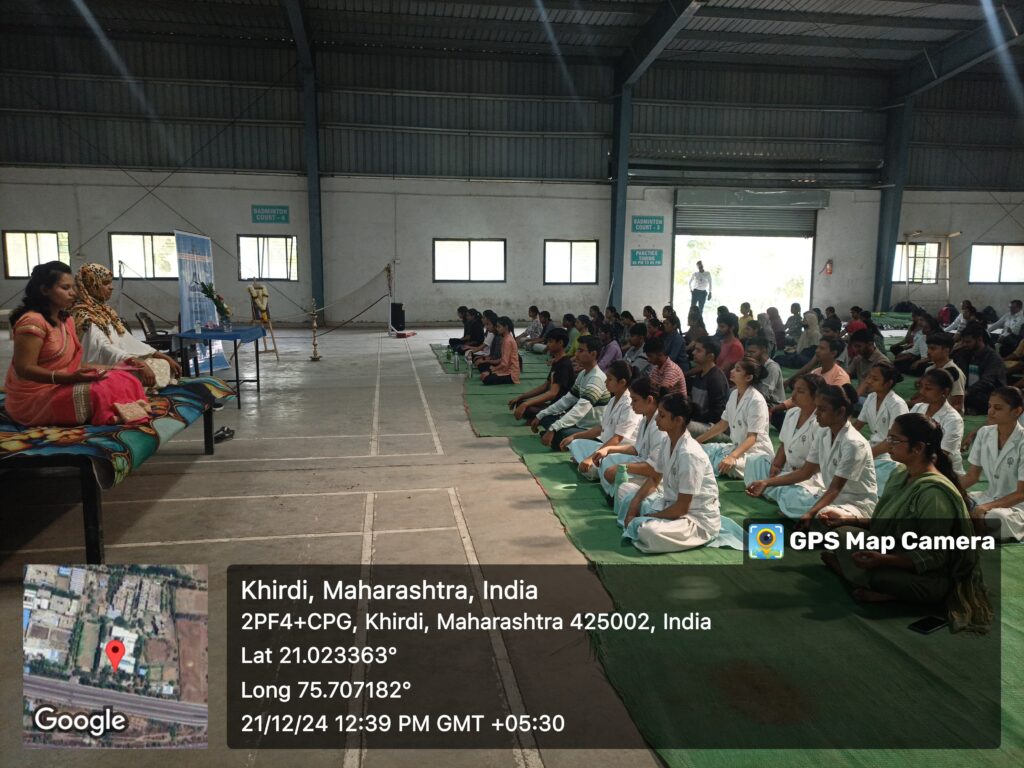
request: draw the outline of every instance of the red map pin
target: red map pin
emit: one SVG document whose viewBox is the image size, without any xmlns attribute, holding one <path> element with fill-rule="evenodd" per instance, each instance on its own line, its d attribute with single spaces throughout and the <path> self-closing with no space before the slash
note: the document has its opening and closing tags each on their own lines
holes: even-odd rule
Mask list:
<svg viewBox="0 0 1024 768">
<path fill-rule="evenodd" d="M 105 652 L 109 660 L 114 671 L 117 672 L 120 662 L 125 654 L 125 647 L 121 641 L 115 639 L 108 642 L 105 648 Z"/>
</svg>

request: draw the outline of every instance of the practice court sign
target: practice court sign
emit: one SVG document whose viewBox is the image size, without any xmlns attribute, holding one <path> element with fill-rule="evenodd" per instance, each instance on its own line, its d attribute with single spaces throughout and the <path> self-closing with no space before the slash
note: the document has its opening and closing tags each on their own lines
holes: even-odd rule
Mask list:
<svg viewBox="0 0 1024 768">
<path fill-rule="evenodd" d="M 290 222 L 290 215 L 289 206 L 277 205 L 251 205 L 252 224 L 286 224 Z"/>
<path fill-rule="evenodd" d="M 660 233 L 664 232 L 664 216 L 642 215 L 634 215 L 632 218 L 632 232 L 637 233 Z"/>
<path fill-rule="evenodd" d="M 663 262 L 663 249 L 631 249 L 631 266 L 662 266 Z"/>
</svg>

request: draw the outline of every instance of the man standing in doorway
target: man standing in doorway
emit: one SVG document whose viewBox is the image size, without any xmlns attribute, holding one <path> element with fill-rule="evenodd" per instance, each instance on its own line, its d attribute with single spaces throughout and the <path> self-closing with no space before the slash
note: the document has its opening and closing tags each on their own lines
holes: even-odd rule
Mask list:
<svg viewBox="0 0 1024 768">
<path fill-rule="evenodd" d="M 690 276 L 689 287 L 691 291 L 691 307 L 696 307 L 703 314 L 705 302 L 712 298 L 712 283 L 711 274 L 704 270 L 703 262 L 697 261 L 697 271 Z"/>
</svg>

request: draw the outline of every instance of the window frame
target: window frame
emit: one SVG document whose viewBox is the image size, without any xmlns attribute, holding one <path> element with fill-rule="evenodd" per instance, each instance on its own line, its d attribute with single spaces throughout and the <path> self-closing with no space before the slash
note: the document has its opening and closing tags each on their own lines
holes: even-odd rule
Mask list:
<svg viewBox="0 0 1024 768">
<path fill-rule="evenodd" d="M 253 280 L 257 280 L 261 282 L 275 282 L 289 284 L 300 282 L 299 275 L 299 261 L 297 256 L 298 246 L 298 236 L 294 235 L 259 233 L 237 233 L 236 239 L 237 278 L 239 282 L 247 283 Z M 294 279 L 284 278 L 256 277 L 242 277 L 241 272 L 242 263 L 241 254 L 241 239 L 244 237 L 261 238 L 290 238 L 294 241 L 295 247 L 295 274 Z"/>
<path fill-rule="evenodd" d="M 904 245 L 908 246 L 933 245 L 936 247 L 936 254 L 934 260 L 927 257 L 922 257 L 920 261 L 935 261 L 935 275 L 933 280 L 918 280 L 909 278 L 905 275 L 899 279 L 891 277 L 892 284 L 906 284 L 908 283 L 916 285 L 937 285 L 940 279 L 939 274 L 939 264 L 941 256 L 943 244 L 937 241 L 923 240 L 919 241 L 898 241 L 896 245 L 896 257 L 902 259 L 902 249 Z M 919 258 L 915 256 L 910 259 L 911 264 Z M 894 259 L 894 267 L 897 266 Z"/>
<path fill-rule="evenodd" d="M 971 245 L 971 251 L 970 260 L 968 264 L 968 284 L 977 285 L 1019 285 L 1024 284 L 1024 281 L 1004 281 L 1001 279 L 1005 247 L 1024 247 L 1024 242 L 973 242 Z M 999 270 L 1000 280 L 996 282 L 988 281 L 972 281 L 970 278 L 971 268 L 973 261 L 973 250 L 975 246 L 1000 247 L 1000 257 Z"/>
<path fill-rule="evenodd" d="M 174 232 L 108 232 L 108 250 L 110 258 L 110 267 L 115 279 L 122 279 L 117 270 L 114 260 L 112 241 L 112 236 L 132 236 L 153 237 L 157 236 L 175 238 Z M 180 276 L 166 277 L 148 277 L 124 274 L 123 280 L 146 280 L 169 281 L 177 282 Z M 155 253 L 154 249 L 151 246 L 151 253 Z"/>
<path fill-rule="evenodd" d="M 432 282 L 444 284 L 507 284 L 507 271 L 508 251 L 507 238 L 494 238 L 440 237 L 433 237 L 432 242 Z M 436 279 L 436 245 L 437 241 L 465 242 L 469 243 L 469 278 L 465 280 L 445 279 Z M 472 242 L 500 242 L 503 246 L 503 280 L 472 280 Z"/>
<path fill-rule="evenodd" d="M 7 247 L 7 234 L 21 234 L 25 235 L 30 234 L 36 235 L 45 234 L 52 234 L 58 237 L 58 254 L 59 252 L 59 234 L 66 234 L 68 237 L 68 265 L 70 266 L 71 251 L 70 244 L 70 231 L 58 230 L 32 230 L 10 229 L 0 230 L 0 239 L 2 239 L 3 265 L 4 279 L 15 280 L 19 280 L 28 279 L 31 275 L 31 267 L 29 270 L 29 275 L 10 275 Z"/>
<path fill-rule="evenodd" d="M 562 285 L 568 286 L 573 285 L 598 285 L 600 281 L 600 242 L 599 238 L 587 239 L 555 238 L 545 238 L 543 242 L 542 255 L 542 269 L 543 285 L 557 286 Z M 570 244 L 570 280 L 566 282 L 548 282 L 546 276 L 547 244 L 550 242 L 566 242 Z M 593 281 L 577 281 L 572 279 L 572 247 L 573 243 L 593 243 L 595 248 L 595 268 Z"/>
</svg>

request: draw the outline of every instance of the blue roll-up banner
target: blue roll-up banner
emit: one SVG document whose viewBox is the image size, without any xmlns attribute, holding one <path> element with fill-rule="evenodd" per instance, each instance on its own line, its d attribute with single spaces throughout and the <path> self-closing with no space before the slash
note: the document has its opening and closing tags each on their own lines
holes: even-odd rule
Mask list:
<svg viewBox="0 0 1024 768">
<path fill-rule="evenodd" d="M 179 272 L 180 324 L 181 331 L 194 331 L 198 325 L 204 329 L 217 327 L 219 322 L 214 302 L 201 293 L 200 282 L 215 285 L 211 239 L 207 237 L 175 230 L 175 235 Z M 229 368 L 221 341 L 215 340 L 212 345 L 213 365 L 214 370 Z M 200 344 L 197 349 L 201 371 L 208 367 L 207 348 L 205 344 Z"/>
</svg>

